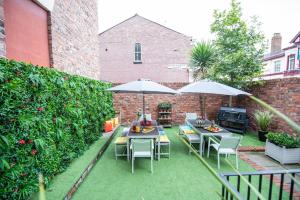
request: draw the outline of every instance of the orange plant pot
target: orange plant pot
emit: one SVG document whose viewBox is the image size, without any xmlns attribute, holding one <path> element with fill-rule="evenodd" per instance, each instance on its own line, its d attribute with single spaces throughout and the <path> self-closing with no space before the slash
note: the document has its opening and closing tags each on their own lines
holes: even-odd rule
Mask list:
<svg viewBox="0 0 300 200">
<path fill-rule="evenodd" d="M 104 130 L 105 132 L 109 132 L 113 130 L 113 124 L 111 120 L 109 120 L 105 122 L 104 125 Z"/>
</svg>

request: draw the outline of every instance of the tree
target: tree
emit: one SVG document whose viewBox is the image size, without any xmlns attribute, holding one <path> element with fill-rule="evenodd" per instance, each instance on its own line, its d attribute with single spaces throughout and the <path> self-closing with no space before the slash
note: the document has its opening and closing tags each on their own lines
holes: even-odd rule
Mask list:
<svg viewBox="0 0 300 200">
<path fill-rule="evenodd" d="M 212 65 L 214 57 L 214 50 L 213 46 L 211 42 L 207 42 L 204 41 L 197 43 L 195 47 L 192 49 L 191 58 L 191 66 L 193 70 L 193 78 L 196 79 L 202 79 L 206 77 L 209 69 Z"/>
<path fill-rule="evenodd" d="M 257 22 L 257 18 L 253 16 L 249 26 L 242 18 L 242 12 L 240 3 L 235 0 L 231 0 L 231 8 L 227 11 L 214 11 L 214 16 L 215 20 L 211 26 L 211 31 L 215 34 L 216 38 L 214 42 L 216 49 L 216 60 L 213 69 L 210 73 L 210 78 L 217 81 L 239 88 L 245 88 L 253 84 L 253 80 L 262 74 L 263 67 L 262 63 L 263 59 L 263 54 L 265 49 L 264 36 L 259 29 L 261 24 Z"/>
</svg>

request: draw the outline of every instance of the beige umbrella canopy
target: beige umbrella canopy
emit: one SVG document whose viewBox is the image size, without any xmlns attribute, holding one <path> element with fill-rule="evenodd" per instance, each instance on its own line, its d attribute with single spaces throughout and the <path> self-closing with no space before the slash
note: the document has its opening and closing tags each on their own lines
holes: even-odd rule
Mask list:
<svg viewBox="0 0 300 200">
<path fill-rule="evenodd" d="M 208 80 L 200 80 L 202 81 L 198 81 L 185 86 L 178 90 L 176 91 L 179 93 L 185 93 L 204 94 L 209 94 L 226 95 L 230 96 L 230 107 L 231 105 L 231 97 L 234 96 L 241 95 L 245 95 L 249 96 L 253 94 L 251 94 L 235 88 L 216 82 Z M 205 105 L 205 95 L 202 102 L 202 112 L 203 118 L 205 114 L 206 116 Z"/>
<path fill-rule="evenodd" d="M 147 79 L 138 79 L 140 80 L 130 82 L 123 84 L 107 89 L 109 91 L 111 91 L 117 93 L 136 93 L 143 94 L 143 115 L 145 118 L 145 101 L 144 94 L 177 94 L 177 91 L 170 88 L 157 83 L 149 80 Z"/>
</svg>

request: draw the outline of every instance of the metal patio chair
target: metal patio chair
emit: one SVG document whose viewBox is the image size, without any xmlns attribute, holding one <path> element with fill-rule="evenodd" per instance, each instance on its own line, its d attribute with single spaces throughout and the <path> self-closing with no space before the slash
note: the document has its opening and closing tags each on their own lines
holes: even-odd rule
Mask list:
<svg viewBox="0 0 300 200">
<path fill-rule="evenodd" d="M 197 113 L 185 113 L 186 117 L 185 119 L 188 120 L 196 120 L 198 118 Z"/>
<path fill-rule="evenodd" d="M 153 173 L 153 152 L 154 148 L 153 139 L 133 139 L 132 138 L 130 147 L 132 154 L 131 152 L 132 166 L 132 173 L 134 173 L 134 164 L 135 158 L 142 157 L 151 159 L 151 173 Z"/>
<path fill-rule="evenodd" d="M 223 136 L 220 142 L 218 142 L 214 139 L 211 137 L 209 138 L 208 143 L 208 149 L 207 156 L 209 159 L 210 147 L 213 147 L 217 152 L 218 165 L 218 169 L 220 169 L 220 154 L 224 154 L 227 157 L 232 154 L 235 154 L 236 158 L 236 167 L 238 170 L 238 148 L 240 144 L 242 137 L 230 136 Z"/>
</svg>

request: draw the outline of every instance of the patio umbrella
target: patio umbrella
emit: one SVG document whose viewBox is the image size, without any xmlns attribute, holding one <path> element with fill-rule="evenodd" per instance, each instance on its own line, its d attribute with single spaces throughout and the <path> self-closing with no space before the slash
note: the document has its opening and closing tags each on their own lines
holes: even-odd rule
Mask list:
<svg viewBox="0 0 300 200">
<path fill-rule="evenodd" d="M 145 120 L 145 99 L 144 94 L 177 94 L 177 91 L 174 90 L 170 88 L 157 83 L 146 79 L 138 79 L 140 80 L 130 82 L 120 85 L 108 89 L 106 90 L 111 91 L 117 93 L 138 93 L 143 94 L 143 114 Z"/>
<path fill-rule="evenodd" d="M 231 96 L 230 97 L 230 107 L 231 105 L 231 97 L 234 96 L 241 95 L 245 95 L 250 96 L 251 94 L 235 88 L 216 82 L 208 80 L 202 80 L 190 84 L 181 88 L 182 89 L 176 90 L 180 93 L 189 93 L 208 94 L 227 95 Z M 202 110 L 205 110 L 204 105 Z M 203 104 L 204 104 L 205 99 L 204 97 Z M 206 114 L 206 112 L 201 113 L 204 114 Z"/>
</svg>

